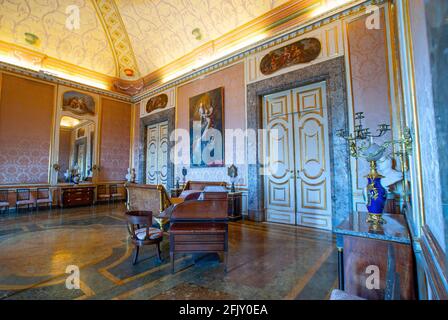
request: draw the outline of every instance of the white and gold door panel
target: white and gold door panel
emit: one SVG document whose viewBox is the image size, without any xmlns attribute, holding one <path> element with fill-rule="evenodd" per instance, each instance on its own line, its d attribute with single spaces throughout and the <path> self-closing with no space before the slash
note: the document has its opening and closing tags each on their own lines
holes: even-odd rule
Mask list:
<svg viewBox="0 0 448 320">
<path fill-rule="evenodd" d="M 326 229 L 331 229 L 331 219 L 332 215 L 331 204 L 331 191 L 328 128 L 326 97 L 326 86 L 324 82 L 308 86 L 299 88 L 292 91 L 293 100 L 295 139 L 294 145 L 296 146 L 295 153 L 296 177 L 297 215 L 296 220 L 298 224 L 308 226 Z"/>
<path fill-rule="evenodd" d="M 267 220 L 273 222 L 295 224 L 295 206 L 294 165 L 294 151 L 292 147 L 294 138 L 293 131 L 293 126 L 291 96 L 291 91 L 264 96 L 263 107 L 265 135 L 264 144 L 264 169 L 265 207 L 267 211 Z"/>
<path fill-rule="evenodd" d="M 168 164 L 168 125 L 166 121 L 158 124 L 147 126 L 147 142 L 146 165 L 146 184 L 162 184 L 166 187 L 167 186 Z"/>
<path fill-rule="evenodd" d="M 331 219 L 332 215 L 331 202 L 331 190 L 326 93 L 325 82 L 307 86 L 270 95 L 264 97 L 263 106 L 263 119 L 265 131 L 263 149 L 264 159 L 265 205 L 268 221 L 275 222 L 301 225 L 325 229 L 331 229 Z"/>
</svg>

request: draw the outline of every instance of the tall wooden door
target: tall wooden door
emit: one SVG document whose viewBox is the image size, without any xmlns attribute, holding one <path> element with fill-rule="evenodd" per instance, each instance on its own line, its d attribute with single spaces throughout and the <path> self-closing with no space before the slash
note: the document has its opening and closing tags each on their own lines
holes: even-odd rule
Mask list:
<svg viewBox="0 0 448 320">
<path fill-rule="evenodd" d="M 296 220 L 298 224 L 308 226 L 326 229 L 331 229 L 332 206 L 331 205 L 331 185 L 328 132 L 328 126 L 326 98 L 326 84 L 323 82 L 299 88 L 292 91 L 293 95 L 294 122 L 296 154 L 295 158 L 297 201 Z"/>
<path fill-rule="evenodd" d="M 267 210 L 267 217 L 268 221 L 272 221 L 291 224 L 295 224 L 295 194 L 294 171 L 294 151 L 292 147 L 294 140 L 291 95 L 291 91 L 269 95 L 264 97 L 264 126 L 265 130 L 264 145 L 264 154 L 265 196 L 265 206 Z"/>
<path fill-rule="evenodd" d="M 168 122 L 163 122 L 158 124 L 147 126 L 147 143 L 146 166 L 146 184 L 161 184 L 167 187 L 168 167 Z"/>
<path fill-rule="evenodd" d="M 326 229 L 331 229 L 331 189 L 329 155 L 326 91 L 325 83 L 323 82 L 271 95 L 264 97 L 263 114 L 265 133 L 264 155 L 265 163 L 265 205 L 268 221 L 308 226 Z"/>
</svg>

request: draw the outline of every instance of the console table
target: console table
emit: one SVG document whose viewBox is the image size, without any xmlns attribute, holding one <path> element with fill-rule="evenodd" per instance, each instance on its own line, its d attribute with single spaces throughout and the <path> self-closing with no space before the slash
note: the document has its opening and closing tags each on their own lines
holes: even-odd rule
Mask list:
<svg viewBox="0 0 448 320">
<path fill-rule="evenodd" d="M 60 189 L 60 199 L 59 203 L 62 208 L 67 207 L 81 206 L 88 205 L 94 205 L 94 200 L 95 186 L 91 185 L 85 186 L 76 185 L 78 186 L 62 187 Z"/>
<path fill-rule="evenodd" d="M 371 224 L 366 222 L 368 213 L 356 212 L 335 228 L 338 256 L 339 289 L 349 294 L 372 300 L 384 300 L 386 296 L 386 285 L 388 273 L 388 265 L 392 265 L 394 279 L 399 287 L 397 291 L 400 299 L 410 300 L 415 299 L 415 271 L 413 254 L 410 235 L 404 214 L 384 214 L 383 217 L 386 223 L 375 228 Z M 366 284 L 373 272 L 371 266 L 378 267 L 380 283 L 380 289 L 369 289 Z M 393 261 L 390 260 L 392 251 Z"/>
</svg>

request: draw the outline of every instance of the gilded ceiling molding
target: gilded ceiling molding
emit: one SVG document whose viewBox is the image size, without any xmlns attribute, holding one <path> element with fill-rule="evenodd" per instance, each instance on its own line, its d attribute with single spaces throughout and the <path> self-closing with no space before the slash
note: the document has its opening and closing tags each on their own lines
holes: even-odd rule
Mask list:
<svg viewBox="0 0 448 320">
<path fill-rule="evenodd" d="M 116 78 L 64 61 L 51 57 L 39 52 L 14 44 L 0 40 L 0 56 L 11 60 L 12 63 L 34 70 L 44 70 L 49 73 L 56 72 L 54 73 L 60 72 L 71 75 L 75 75 L 79 78 L 88 80 L 102 85 L 100 86 L 107 90 L 113 90 L 113 83 L 116 79 Z"/>
<path fill-rule="evenodd" d="M 72 81 L 58 77 L 50 73 L 41 71 L 35 71 L 31 69 L 3 62 L 0 62 L 0 71 L 9 72 L 9 73 L 37 79 L 50 82 L 93 93 L 103 95 L 101 96 L 109 97 L 126 102 L 132 102 L 131 96 L 115 92 L 105 89 L 100 89 L 90 86 L 82 84 L 78 82 Z"/>
<path fill-rule="evenodd" d="M 135 103 L 146 98 L 204 75 L 218 70 L 235 63 L 250 55 L 260 52 L 277 45 L 303 35 L 311 31 L 338 20 L 351 15 L 356 14 L 370 5 L 374 4 L 381 5 L 389 0 L 361 0 L 355 2 L 349 3 L 346 7 L 338 8 L 334 11 L 328 12 L 310 21 L 310 14 L 297 15 L 297 10 L 292 13 L 294 17 L 291 19 L 284 17 L 283 20 L 287 23 L 286 33 L 270 37 L 268 40 L 260 42 L 249 48 L 231 55 L 225 58 L 215 61 L 196 70 L 194 70 L 165 84 L 160 84 L 165 70 L 173 70 L 175 65 L 179 60 L 162 68 L 151 74 L 144 77 L 145 87 L 143 91 L 131 97 Z M 275 25 L 271 28 L 265 25 L 265 29 L 269 29 L 274 31 L 283 30 L 281 25 L 277 25 L 276 20 L 272 18 Z M 275 10 L 267 14 L 271 17 L 275 15 Z M 290 25 L 300 26 L 291 29 Z M 193 54 L 197 55 L 199 51 L 195 50 Z M 180 59 L 187 59 L 186 56 Z M 279 7 L 279 9 L 283 8 L 284 6 Z"/>
<path fill-rule="evenodd" d="M 103 26 L 105 32 L 109 41 L 110 46 L 114 56 L 116 65 L 117 75 L 120 79 L 135 80 L 140 79 L 140 74 L 131 43 L 117 6 L 114 0 L 92 0 L 98 16 Z"/>
</svg>

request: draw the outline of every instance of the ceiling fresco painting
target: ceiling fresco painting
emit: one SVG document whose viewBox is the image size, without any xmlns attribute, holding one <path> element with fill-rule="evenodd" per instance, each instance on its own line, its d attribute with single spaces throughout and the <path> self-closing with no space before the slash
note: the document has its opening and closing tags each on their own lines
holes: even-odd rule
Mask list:
<svg viewBox="0 0 448 320">
<path fill-rule="evenodd" d="M 202 66 L 282 31 L 275 21 L 281 21 L 286 31 L 294 21 L 304 22 L 307 17 L 311 17 L 316 8 L 327 10 L 329 0 L 58 0 L 0 0 L 0 62 L 46 72 L 59 77 L 84 84 L 129 95 L 135 95 L 145 88 L 164 83 Z M 279 62 L 271 59 L 270 64 Z M 352 0 L 339 0 L 344 3 Z"/>
<path fill-rule="evenodd" d="M 47 0 L 0 0 L 0 40 L 25 47 L 57 59 L 104 74 L 112 76 L 116 75 L 115 60 L 104 30 L 91 1 L 87 0 L 61 0 L 57 1 Z M 79 9 L 79 24 L 70 30 L 66 25 L 67 20 L 72 12 L 69 7 L 74 5 Z M 33 44 L 29 42 L 30 35 L 25 35 L 26 33 L 37 36 L 38 40 Z"/>
<path fill-rule="evenodd" d="M 212 0 L 162 0 L 158 1 L 146 0 L 141 1 L 115 0 L 119 9 L 134 49 L 140 70 L 145 75 L 179 58 L 210 41 L 216 39 L 226 33 L 289 1 L 286 0 L 224 0 L 220 1 Z M 196 40 L 195 29 L 199 29 L 201 35 L 200 40 Z"/>
<path fill-rule="evenodd" d="M 141 0 L 136 1 L 124 0 L 0 0 L 0 40 L 27 48 L 54 58 L 107 75 L 127 80 L 135 80 L 164 66 L 219 37 L 289 1 L 287 0 Z M 73 13 L 79 16 L 79 21 L 72 19 L 72 28 L 67 27 L 67 21 L 73 18 Z"/>
</svg>

